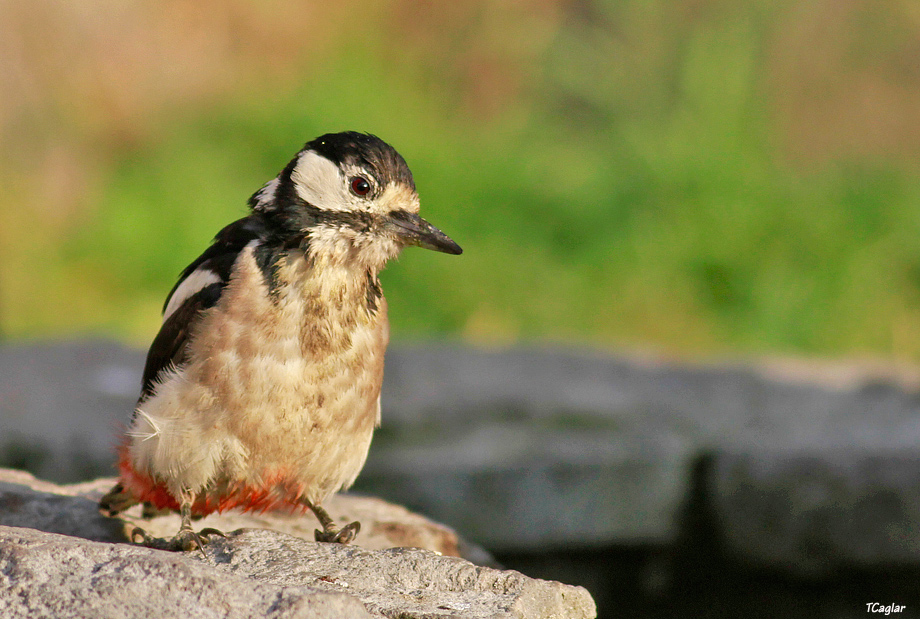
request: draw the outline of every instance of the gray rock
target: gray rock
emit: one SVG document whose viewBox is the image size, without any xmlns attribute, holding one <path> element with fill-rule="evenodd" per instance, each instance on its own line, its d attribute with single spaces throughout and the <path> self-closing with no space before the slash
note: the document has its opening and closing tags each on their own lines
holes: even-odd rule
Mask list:
<svg viewBox="0 0 920 619">
<path fill-rule="evenodd" d="M 139 393 L 144 353 L 110 341 L 83 341 L 5 345 L 0 348 L 0 466 L 28 469 L 43 478 L 61 482 L 80 481 L 114 473 L 114 447 L 117 443 L 116 431 L 127 423 Z"/>
<path fill-rule="evenodd" d="M 247 530 L 224 540 L 218 540 L 206 550 L 217 566 L 234 574 L 242 574 L 282 586 L 299 586 L 305 583 L 329 592 L 346 592 L 359 598 L 374 615 L 390 617 L 427 617 L 431 616 L 480 617 L 531 617 L 538 618 L 595 617 L 596 610 L 588 592 L 582 588 L 529 578 L 517 572 L 476 566 L 462 559 L 439 556 L 429 551 L 406 548 L 372 551 L 332 544 L 320 544 L 263 530 Z"/>
<path fill-rule="evenodd" d="M 750 564 L 773 567 L 808 577 L 827 577 L 837 569 L 850 566 L 871 567 L 920 565 L 920 453 L 913 451 L 883 454 L 859 450 L 840 450 L 815 453 L 789 452 L 782 459 L 775 453 L 720 453 L 713 459 L 710 475 L 712 513 L 728 552 Z"/>
<path fill-rule="evenodd" d="M 62 487 L 36 479 L 29 473 L 0 468 L 0 525 L 15 527 L 28 527 L 47 532 L 81 537 L 88 540 L 118 542 L 127 541 L 124 522 L 119 519 L 103 517 L 99 512 L 98 499 L 102 494 L 101 487 L 92 483 Z"/>
<path fill-rule="evenodd" d="M 885 492 L 907 507 L 920 501 L 920 483 L 896 473 L 904 458 L 920 457 L 920 408 L 917 372 L 889 368 L 787 363 L 683 365 L 633 357 L 609 357 L 583 351 L 521 349 L 485 351 L 449 346 L 398 348 L 388 355 L 383 426 L 356 487 L 388 498 L 447 522 L 498 553 L 619 544 L 673 545 L 679 534 L 683 507 L 695 492 L 726 505 L 740 506 L 768 493 L 775 509 L 796 504 L 790 497 L 811 491 L 807 477 L 751 477 L 742 490 L 736 482 L 717 478 L 732 466 L 716 466 L 698 487 L 690 474 L 699 459 L 714 452 L 717 458 L 754 454 L 764 466 L 781 471 L 793 453 L 810 457 L 851 489 L 850 501 L 871 503 L 877 474 L 868 475 L 870 469 L 839 457 L 843 452 L 874 460 L 875 471 L 891 470 Z M 856 544 L 836 546 L 841 561 L 871 566 L 905 559 L 890 518 L 875 521 L 861 520 L 865 544 L 876 546 L 876 553 L 856 552 Z M 758 523 L 733 517 L 742 512 L 725 508 L 713 526 L 738 531 Z M 826 492 L 821 509 L 833 512 L 842 506 L 837 495 Z M 791 521 L 808 515 L 791 508 L 785 517 Z M 906 509 L 897 526 L 903 528 L 914 512 Z"/>
<path fill-rule="evenodd" d="M 0 617 L 109 617 L 153 619 L 163 617 L 385 617 L 418 618 L 440 617 L 493 618 L 595 618 L 595 605 L 585 589 L 529 578 L 519 573 L 476 566 L 460 558 L 444 557 L 430 551 L 402 548 L 379 551 L 312 542 L 263 529 L 241 530 L 214 540 L 205 547 L 206 558 L 197 553 L 168 553 L 125 544 L 100 543 L 23 528 L 0 526 Z"/>
<path fill-rule="evenodd" d="M 124 543 L 137 523 L 157 536 L 172 536 L 179 527 L 175 515 L 144 521 L 135 514 L 124 519 L 103 517 L 97 511 L 95 499 L 114 481 L 110 479 L 65 487 L 38 480 L 23 472 L 0 470 L 0 616 L 5 617 L 228 617 L 541 617 L 576 618 L 596 616 L 595 604 L 586 590 L 481 566 L 430 550 L 391 546 L 422 543 L 437 549 L 458 552 L 458 541 L 452 531 L 383 501 L 356 497 L 330 502 L 330 511 L 346 518 L 358 516 L 365 525 L 357 541 L 376 549 L 318 543 L 277 531 L 248 527 L 213 539 L 205 548 L 206 558 L 198 553 L 164 553 Z M 255 515 L 236 514 L 208 518 L 198 524 L 230 530 L 231 526 L 275 526 L 310 538 L 316 525 L 310 516 L 269 514 Z"/>
<path fill-rule="evenodd" d="M 34 478 L 30 473 L 0 468 L 0 525 L 33 528 L 47 532 L 75 536 L 95 541 L 126 542 L 136 526 L 157 537 L 170 537 L 179 529 L 179 515 L 169 514 L 143 520 L 139 504 L 121 514 L 119 518 L 109 518 L 99 514 L 98 499 L 115 484 L 115 478 L 105 478 L 79 484 L 61 486 Z M 485 550 L 461 540 L 453 530 L 407 510 L 376 498 L 336 494 L 325 503 L 327 510 L 342 523 L 358 520 L 363 527 L 355 543 L 367 549 L 384 549 L 402 546 L 423 548 L 448 556 L 462 556 L 487 565 L 494 564 L 494 560 Z M 309 540 L 314 540 L 314 530 L 320 526 L 312 513 L 287 513 L 281 512 L 247 513 L 232 511 L 222 514 L 214 514 L 201 521 L 200 525 L 227 531 L 242 528 L 264 528 L 280 531 Z"/>
<path fill-rule="evenodd" d="M 11 618 L 54 619 L 93 617 L 119 619 L 153 619 L 165 617 L 210 618 L 214 617 L 292 619 L 296 618 L 363 619 L 372 616 L 357 597 L 337 592 L 327 592 L 304 586 L 286 586 L 256 581 L 244 574 L 232 574 L 187 555 L 172 554 L 124 545 L 106 544 L 19 528 L 0 526 L 0 616 Z"/>
</svg>

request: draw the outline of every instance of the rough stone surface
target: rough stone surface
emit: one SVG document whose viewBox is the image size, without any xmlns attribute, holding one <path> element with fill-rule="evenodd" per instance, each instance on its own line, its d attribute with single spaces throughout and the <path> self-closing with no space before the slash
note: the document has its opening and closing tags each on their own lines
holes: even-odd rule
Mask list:
<svg viewBox="0 0 920 619">
<path fill-rule="evenodd" d="M 582 588 L 529 578 L 517 572 L 477 566 L 458 558 L 442 557 L 423 549 L 397 548 L 374 552 L 355 547 L 311 542 L 262 530 L 246 530 L 225 540 L 219 540 L 206 550 L 217 566 L 234 574 L 257 575 L 260 580 L 283 586 L 294 586 L 306 583 L 329 592 L 346 592 L 361 599 L 374 615 L 393 617 L 455 616 L 460 617 L 543 617 L 548 618 L 593 617 L 596 612 L 589 594 Z"/>
<path fill-rule="evenodd" d="M 379 551 L 306 541 L 281 533 L 258 529 L 241 530 L 208 543 L 203 554 L 163 552 L 126 544 L 100 543 L 23 528 L 0 526 L 0 617 L 112 617 L 127 618 L 191 617 L 352 618 L 365 617 L 416 618 L 451 617 L 480 618 L 592 618 L 597 612 L 586 589 L 526 577 L 519 573 L 476 566 L 459 558 L 443 557 L 430 551 L 402 548 Z"/>
<path fill-rule="evenodd" d="M 141 518 L 141 506 L 135 506 L 117 518 L 104 517 L 98 510 L 98 499 L 115 484 L 115 478 L 106 478 L 79 484 L 61 486 L 37 479 L 27 472 L 0 468 L 0 525 L 35 528 L 46 532 L 81 537 L 92 541 L 126 542 L 135 527 L 141 527 L 154 536 L 170 537 L 178 530 L 180 520 L 177 514 L 168 514 L 148 520 Z M 453 530 L 407 510 L 376 498 L 345 495 L 336 495 L 328 500 L 326 506 L 331 515 L 343 523 L 358 520 L 363 525 L 355 544 L 368 549 L 383 549 L 402 546 L 423 548 L 448 556 L 461 556 L 486 564 L 495 562 L 484 550 L 461 541 Z M 312 513 L 245 513 L 232 511 L 221 514 L 213 514 L 197 523 L 200 528 L 211 527 L 224 531 L 230 531 L 242 528 L 264 528 L 280 531 L 312 541 L 318 524 Z"/>
<path fill-rule="evenodd" d="M 188 555 L 172 554 L 124 545 L 105 544 L 23 528 L 0 526 L 0 616 L 7 618 L 63 619 L 71 618 L 153 619 L 163 617 L 211 618 L 216 617 L 237 618 L 264 617 L 273 619 L 320 618 L 364 619 L 372 616 L 358 598 L 346 594 L 322 591 L 306 586 L 286 586 L 256 581 L 243 574 L 230 574 Z"/>
<path fill-rule="evenodd" d="M 380 500 L 345 497 L 331 505 L 332 514 L 362 518 L 371 531 L 362 531 L 359 542 L 376 549 L 318 543 L 265 528 L 231 528 L 239 525 L 280 528 L 311 538 L 314 524 L 304 525 L 309 516 L 266 515 L 209 517 L 198 525 L 224 528 L 227 538 L 214 537 L 205 548 L 206 558 L 198 553 L 168 553 L 124 543 L 136 522 L 155 535 L 170 536 L 179 528 L 176 516 L 157 517 L 151 520 L 106 518 L 98 513 L 95 500 L 114 481 L 110 479 L 64 487 L 34 479 L 24 472 L 0 470 L 0 617 L 214 617 L 457 617 L 576 618 L 596 616 L 594 604 L 586 589 L 532 579 L 516 572 L 491 569 L 430 550 L 393 545 L 424 545 L 457 553 L 457 537 L 448 529 Z"/>
</svg>

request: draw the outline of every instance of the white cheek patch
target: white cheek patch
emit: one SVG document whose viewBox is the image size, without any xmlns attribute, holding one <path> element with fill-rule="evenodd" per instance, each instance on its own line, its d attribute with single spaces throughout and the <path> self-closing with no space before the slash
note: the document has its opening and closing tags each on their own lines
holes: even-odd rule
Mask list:
<svg viewBox="0 0 920 619">
<path fill-rule="evenodd" d="M 221 279 L 217 274 L 209 269 L 203 268 L 198 268 L 182 281 L 170 298 L 163 315 L 164 322 L 189 298 L 211 284 L 220 283 Z"/>
<path fill-rule="evenodd" d="M 351 197 L 346 191 L 345 184 L 338 167 L 326 158 L 312 151 L 306 151 L 301 154 L 291 176 L 297 195 L 308 203 L 323 210 L 346 211 L 355 209 Z"/>
</svg>

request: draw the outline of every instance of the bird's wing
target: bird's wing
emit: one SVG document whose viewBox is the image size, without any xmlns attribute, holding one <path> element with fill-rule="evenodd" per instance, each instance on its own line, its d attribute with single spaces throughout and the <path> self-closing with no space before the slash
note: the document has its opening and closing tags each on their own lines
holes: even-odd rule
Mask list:
<svg viewBox="0 0 920 619">
<path fill-rule="evenodd" d="M 250 215 L 227 226 L 218 233 L 210 247 L 183 271 L 177 283 L 168 296 L 164 305 L 164 319 L 160 329 L 149 350 L 143 375 L 143 383 L 140 401 L 144 400 L 152 393 L 158 377 L 163 370 L 183 364 L 187 344 L 194 325 L 199 321 L 204 311 L 216 305 L 231 276 L 234 263 L 247 245 L 264 237 L 265 228 L 260 219 Z"/>
</svg>

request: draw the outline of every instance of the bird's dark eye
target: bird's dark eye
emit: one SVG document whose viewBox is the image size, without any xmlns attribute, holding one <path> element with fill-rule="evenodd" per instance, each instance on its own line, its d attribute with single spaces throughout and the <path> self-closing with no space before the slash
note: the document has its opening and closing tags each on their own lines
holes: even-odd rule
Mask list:
<svg viewBox="0 0 920 619">
<path fill-rule="evenodd" d="M 371 186 L 369 182 L 366 178 L 360 176 L 352 177 L 350 186 L 353 193 L 359 197 L 363 197 L 369 194 L 371 190 Z"/>
</svg>

